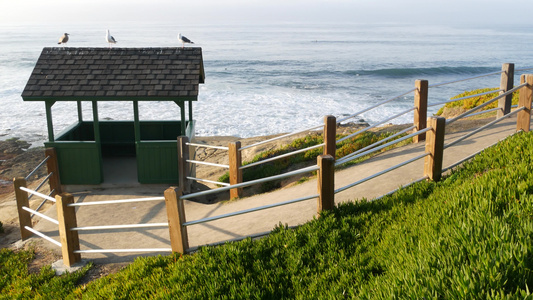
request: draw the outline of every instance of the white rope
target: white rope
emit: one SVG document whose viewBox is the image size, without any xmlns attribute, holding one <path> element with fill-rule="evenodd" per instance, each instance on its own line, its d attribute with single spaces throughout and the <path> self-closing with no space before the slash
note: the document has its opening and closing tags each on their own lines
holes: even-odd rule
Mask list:
<svg viewBox="0 0 533 300">
<path fill-rule="evenodd" d="M 229 150 L 229 147 L 219 146 L 204 144 L 190 143 L 186 143 L 186 145 L 191 146 L 207 148 L 211 148 L 223 150 Z"/>
<path fill-rule="evenodd" d="M 362 110 L 358 112 L 344 118 L 337 120 L 336 123 L 340 123 L 346 120 L 357 116 L 365 112 L 370 110 L 387 103 L 406 95 L 416 90 L 416 88 L 413 89 L 401 94 L 394 97 L 381 102 L 369 107 Z"/>
<path fill-rule="evenodd" d="M 134 224 L 116 225 L 112 225 L 92 226 L 78 227 L 74 227 L 69 230 L 73 231 L 80 231 L 101 230 L 123 229 L 148 228 L 161 227 L 169 227 L 168 223 L 150 223 L 146 224 Z"/>
<path fill-rule="evenodd" d="M 43 214 L 29 208 L 24 206 L 22 206 L 22 209 L 40 217 L 49 221 L 57 225 L 59 225 L 59 222 L 56 220 Z"/>
<path fill-rule="evenodd" d="M 43 238 L 56 245 L 60 247 L 62 247 L 61 243 L 57 241 L 34 229 L 28 226 L 25 226 L 24 228 L 29 231 L 38 236 Z"/>
<path fill-rule="evenodd" d="M 172 248 L 143 248 L 139 249 L 104 249 L 82 250 L 77 250 L 72 252 L 82 254 L 87 253 L 115 253 L 146 252 L 172 252 Z"/>
<path fill-rule="evenodd" d="M 186 177 L 187 179 L 192 180 L 203 182 L 211 183 L 213 184 L 225 186 L 229 186 L 230 184 L 228 183 L 220 182 L 204 179 L 197 178 L 193 177 Z"/>
<path fill-rule="evenodd" d="M 41 198 L 49 200 L 55 203 L 56 201 L 56 199 L 41 193 L 35 191 L 24 187 L 20 187 L 20 189 L 34 195 L 41 197 Z"/>
<path fill-rule="evenodd" d="M 203 165 L 213 166 L 223 168 L 229 168 L 229 165 L 226 165 L 213 163 L 201 161 L 191 160 L 186 160 L 186 162 L 191 163 Z"/>
<path fill-rule="evenodd" d="M 483 77 L 500 74 L 504 71 L 498 71 L 496 72 L 488 73 L 477 76 L 466 78 L 461 79 L 453 81 L 446 82 L 430 85 L 429 84 L 428 88 L 437 87 L 454 83 L 471 80 Z"/>
<path fill-rule="evenodd" d="M 93 205 L 102 205 L 111 204 L 132 203 L 138 202 L 157 201 L 163 201 L 166 199 L 163 197 L 153 197 L 149 198 L 142 198 L 134 199 L 116 200 L 98 201 L 88 202 L 84 202 L 68 204 L 67 206 L 70 207 L 88 206 Z"/>
</svg>

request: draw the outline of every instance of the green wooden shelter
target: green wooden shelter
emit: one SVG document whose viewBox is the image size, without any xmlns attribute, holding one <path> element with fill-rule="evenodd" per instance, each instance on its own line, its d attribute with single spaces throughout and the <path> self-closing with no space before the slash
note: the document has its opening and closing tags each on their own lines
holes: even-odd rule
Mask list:
<svg viewBox="0 0 533 300">
<path fill-rule="evenodd" d="M 137 178 L 140 183 L 178 183 L 177 138 L 181 135 L 187 135 L 190 139 L 194 133 L 194 124 L 192 112 L 192 102 L 198 100 L 199 83 L 204 83 L 205 76 L 203 66 L 202 49 L 197 47 L 175 48 L 56 48 L 44 48 L 22 94 L 23 101 L 41 101 L 45 103 L 48 132 L 48 141 L 44 144 L 57 150 L 61 184 L 99 184 L 104 181 L 103 162 L 102 157 L 115 156 L 135 156 L 137 164 Z M 176 115 L 176 120 L 154 121 L 144 121 L 139 119 L 139 101 L 171 101 L 180 107 L 180 115 Z M 132 103 L 134 119 L 117 121 L 99 120 L 98 103 L 104 101 L 127 101 Z M 60 133 L 54 134 L 52 110 L 53 105 L 61 101 L 73 101 L 77 103 L 77 121 Z M 91 102 L 93 118 L 89 121 L 83 120 L 82 113 L 82 102 Z"/>
</svg>

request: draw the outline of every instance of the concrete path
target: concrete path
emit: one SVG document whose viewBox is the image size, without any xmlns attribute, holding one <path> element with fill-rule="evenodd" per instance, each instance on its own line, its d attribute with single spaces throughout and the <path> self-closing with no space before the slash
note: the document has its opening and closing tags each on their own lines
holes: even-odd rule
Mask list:
<svg viewBox="0 0 533 300">
<path fill-rule="evenodd" d="M 316 217 L 317 203 L 316 198 L 298 203 L 196 225 L 188 226 L 189 242 L 191 247 L 204 245 L 270 231 L 279 223 L 291 226 L 302 224 Z M 77 218 L 78 226 L 112 225 L 146 223 L 167 223 L 167 218 L 164 201 L 158 201 L 98 206 L 81 207 L 77 209 Z M 185 201 L 186 219 L 190 221 L 290 200 L 316 194 L 317 181 L 313 179 L 292 187 L 226 203 L 204 204 L 193 201 Z M 80 233 L 81 249 L 92 249 L 170 248 L 168 228 L 154 228 L 129 231 L 118 230 L 85 231 Z M 371 199 L 387 193 L 422 177 L 424 160 L 422 159 L 337 194 L 336 203 L 364 198 Z M 339 188 L 393 166 L 423 153 L 426 146 L 422 143 L 409 145 L 386 152 L 357 165 L 336 172 L 335 187 Z M 512 117 L 445 150 L 443 167 L 450 166 L 461 159 L 491 145 L 515 132 L 516 119 Z M 102 187 L 73 193 L 77 202 L 82 202 L 162 196 L 164 191 L 169 186 L 157 185 L 138 185 L 131 187 Z M 82 254 L 82 258 L 102 263 L 133 261 L 135 257 L 160 253 L 150 253 L 135 252 L 127 253 Z M 41 221 L 34 227 L 58 240 L 58 232 L 56 226 L 46 221 Z M 446 133 L 446 144 L 469 132 Z M 50 216 L 56 217 L 55 206 L 46 213 Z M 57 247 L 46 241 L 42 241 L 52 248 Z"/>
</svg>

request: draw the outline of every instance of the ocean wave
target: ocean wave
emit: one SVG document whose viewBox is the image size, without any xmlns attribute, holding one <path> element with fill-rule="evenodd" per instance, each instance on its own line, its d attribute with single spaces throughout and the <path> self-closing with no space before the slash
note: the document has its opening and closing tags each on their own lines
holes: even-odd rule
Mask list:
<svg viewBox="0 0 533 300">
<path fill-rule="evenodd" d="M 458 66 L 456 67 L 440 67 L 418 68 L 393 68 L 369 70 L 353 70 L 345 71 L 344 74 L 352 76 L 367 76 L 390 77 L 399 78 L 425 75 L 429 76 L 450 75 L 474 75 L 487 73 L 497 71 L 496 69 L 489 67 L 474 67 Z"/>
</svg>

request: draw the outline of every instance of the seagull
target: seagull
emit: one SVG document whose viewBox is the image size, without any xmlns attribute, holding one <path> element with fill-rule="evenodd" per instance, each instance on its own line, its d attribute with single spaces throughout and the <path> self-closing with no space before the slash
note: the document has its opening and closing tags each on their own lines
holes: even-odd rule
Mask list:
<svg viewBox="0 0 533 300">
<path fill-rule="evenodd" d="M 109 44 L 110 49 L 111 48 L 111 44 L 116 44 L 116 41 L 114 37 L 110 35 L 109 29 L 108 31 L 107 29 L 106 36 L 106 40 Z"/>
<path fill-rule="evenodd" d="M 70 35 L 68 33 L 64 33 L 62 37 L 59 40 L 58 44 L 66 44 L 68 42 L 69 38 L 68 36 Z"/>
<path fill-rule="evenodd" d="M 184 48 L 184 44 L 187 43 L 194 44 L 194 42 L 193 42 L 186 37 L 181 35 L 181 33 L 179 33 L 178 38 L 179 40 L 182 44 L 182 48 Z"/>
</svg>

